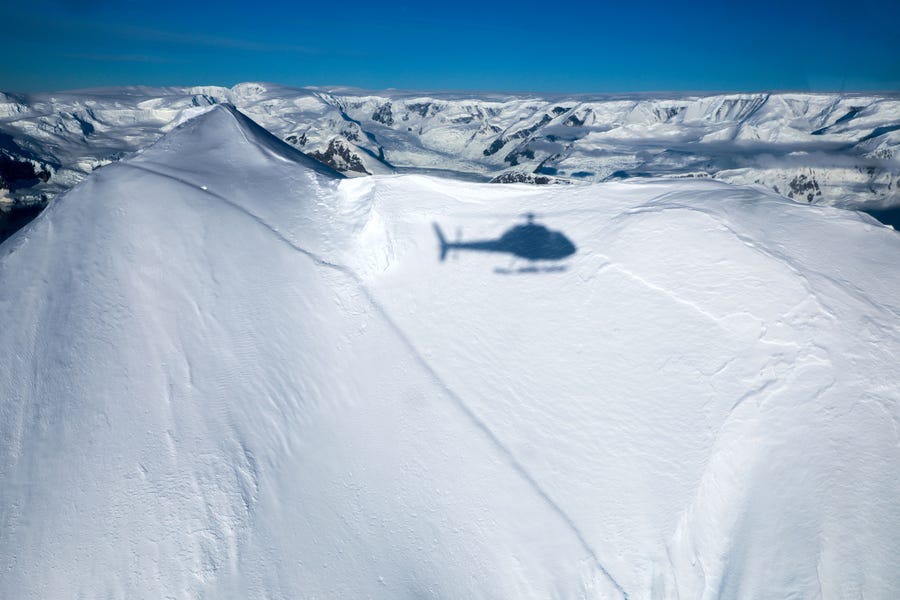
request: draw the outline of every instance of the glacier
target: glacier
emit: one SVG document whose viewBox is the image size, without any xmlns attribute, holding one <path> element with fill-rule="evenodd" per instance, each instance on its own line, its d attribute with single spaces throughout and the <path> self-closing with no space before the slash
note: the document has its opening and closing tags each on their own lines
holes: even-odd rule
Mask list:
<svg viewBox="0 0 900 600">
<path fill-rule="evenodd" d="M 289 598 L 303 597 L 732 598 L 892 598 L 900 591 L 900 389 L 895 374 L 900 345 L 900 235 L 866 215 L 824 206 L 801 206 L 759 185 L 737 186 L 709 179 L 633 179 L 575 186 L 493 185 L 414 174 L 347 178 L 269 134 L 233 107 L 218 104 L 186 119 L 147 147 L 91 173 L 0 247 L 0 596 L 12 598 Z M 579 251 L 554 269 L 534 272 L 499 254 L 453 253 L 441 263 L 432 223 L 474 239 L 495 237 L 527 213 L 575 241 Z"/>
</svg>

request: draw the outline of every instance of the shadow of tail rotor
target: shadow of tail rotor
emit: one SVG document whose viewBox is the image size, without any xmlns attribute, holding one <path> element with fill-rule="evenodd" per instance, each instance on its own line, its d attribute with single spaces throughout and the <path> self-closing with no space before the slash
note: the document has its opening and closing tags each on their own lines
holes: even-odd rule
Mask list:
<svg viewBox="0 0 900 600">
<path fill-rule="evenodd" d="M 445 260 L 448 249 L 448 245 L 444 235 L 437 223 L 433 223 L 433 227 L 438 238 L 440 246 L 440 261 L 442 262 Z"/>
</svg>

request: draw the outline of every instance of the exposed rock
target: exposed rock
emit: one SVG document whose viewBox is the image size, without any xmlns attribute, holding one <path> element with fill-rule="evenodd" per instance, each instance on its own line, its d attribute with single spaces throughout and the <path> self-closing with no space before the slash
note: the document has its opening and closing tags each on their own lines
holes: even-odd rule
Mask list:
<svg viewBox="0 0 900 600">
<path fill-rule="evenodd" d="M 387 102 L 376 109 L 371 117 L 373 121 L 379 122 L 387 126 L 392 126 L 394 122 L 392 111 L 392 102 Z"/>
<path fill-rule="evenodd" d="M 663 122 L 667 121 L 672 118 L 685 111 L 687 107 L 659 107 L 654 109 L 654 113 L 659 121 Z"/>
<path fill-rule="evenodd" d="M 501 137 L 494 140 L 488 148 L 483 151 L 484 156 L 489 156 L 494 154 L 498 152 L 508 141 Z"/>
<path fill-rule="evenodd" d="M 619 180 L 633 178 L 647 178 L 652 177 L 652 174 L 647 172 L 632 171 L 622 170 L 616 170 L 609 175 L 607 179 L 610 180 Z"/>
<path fill-rule="evenodd" d="M 305 132 L 299 135 L 294 134 L 288 135 L 285 139 L 286 142 L 294 146 L 305 146 L 308 140 Z"/>
<path fill-rule="evenodd" d="M 0 205 L 0 243 L 1 243 L 38 216 L 45 206 L 45 204 L 34 204 L 30 205 L 17 205 L 7 208 L 4 206 Z"/>
<path fill-rule="evenodd" d="M 364 133 L 358 123 L 351 122 L 340 129 L 340 135 L 349 141 L 354 143 L 358 142 L 362 139 L 361 136 Z"/>
<path fill-rule="evenodd" d="M 767 102 L 769 98 L 768 94 L 761 95 L 755 94 L 748 97 L 730 98 L 724 98 L 715 113 L 714 118 L 715 121 L 746 119 L 749 115 L 755 112 Z"/>
<path fill-rule="evenodd" d="M 323 152 L 316 151 L 308 153 L 309 156 L 341 172 L 353 172 L 366 175 L 371 174 L 364 166 L 362 161 L 358 154 L 353 151 L 351 145 L 345 140 L 341 138 L 332 138 L 329 143 L 327 149 Z"/>
<path fill-rule="evenodd" d="M 865 136 L 860 138 L 859 142 L 864 142 L 878 137 L 894 131 L 900 130 L 900 124 L 891 125 L 878 127 L 872 130 L 872 132 Z"/>
<path fill-rule="evenodd" d="M 526 138 L 545 125 L 551 122 L 553 118 L 549 115 L 545 114 L 538 123 L 518 131 L 508 136 L 508 140 L 521 139 Z"/>
<path fill-rule="evenodd" d="M 830 125 L 821 128 L 811 132 L 811 135 L 822 135 L 828 132 L 829 129 L 836 125 L 847 122 L 854 118 L 864 107 L 850 107 L 850 110 Z"/>
<path fill-rule="evenodd" d="M 198 94 L 192 97 L 192 105 L 196 107 L 209 106 L 214 105 L 218 103 L 217 99 L 207 94 Z"/>
<path fill-rule="evenodd" d="M 416 113 L 421 117 L 425 117 L 434 116 L 441 108 L 430 102 L 426 102 L 424 103 L 412 103 L 406 104 L 406 109 L 412 113 Z"/>
<path fill-rule="evenodd" d="M 808 176 L 805 174 L 796 175 L 789 183 L 790 190 L 786 196 L 793 199 L 805 198 L 808 203 L 812 203 L 816 199 L 821 197 L 822 195 L 819 185 L 812 174 Z"/>
<path fill-rule="evenodd" d="M 72 117 L 80 128 L 84 137 L 91 136 L 95 131 L 95 126 L 90 122 L 96 118 L 91 111 L 87 111 L 87 114 L 83 116 L 73 112 Z"/>
<path fill-rule="evenodd" d="M 507 136 L 496 139 L 483 153 L 486 157 L 492 155 L 499 151 L 505 144 L 513 140 L 526 138 L 542 127 L 554 119 L 549 114 L 544 114 L 539 122 L 515 132 Z"/>
<path fill-rule="evenodd" d="M 532 160 L 536 157 L 532 149 L 526 147 L 512 152 L 505 157 L 504 161 L 509 163 L 511 166 L 515 166 L 519 164 L 519 159 L 523 157 Z"/>
<path fill-rule="evenodd" d="M 497 176 L 491 179 L 489 183 L 525 183 L 538 185 L 555 184 L 563 183 L 563 181 L 556 178 L 544 175 L 538 175 L 531 173 L 527 173 L 519 171 L 510 171 Z"/>
<path fill-rule="evenodd" d="M 0 152 L 0 188 L 13 191 L 18 189 L 30 187 L 49 180 L 52 172 L 34 161 L 25 159 L 19 159 Z"/>
</svg>

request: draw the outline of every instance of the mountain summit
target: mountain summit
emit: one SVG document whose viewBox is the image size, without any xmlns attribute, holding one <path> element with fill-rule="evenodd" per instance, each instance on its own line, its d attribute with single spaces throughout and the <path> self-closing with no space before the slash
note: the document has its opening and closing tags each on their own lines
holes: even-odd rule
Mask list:
<svg viewBox="0 0 900 600">
<path fill-rule="evenodd" d="M 229 162 L 236 164 L 264 164 L 266 160 L 275 159 L 294 162 L 316 173 L 333 178 L 343 178 L 341 174 L 320 162 L 309 157 L 292 146 L 277 138 L 240 112 L 232 104 L 213 104 L 179 126 L 147 149 L 140 151 L 143 161 L 158 160 L 165 164 L 169 161 L 184 161 L 186 156 L 191 156 L 194 163 L 218 163 L 215 159 L 203 154 L 208 153 L 224 154 L 239 153 L 241 157 L 233 157 Z"/>
<path fill-rule="evenodd" d="M 217 107 L 179 126 L 138 155 L 98 169 L 0 247 L 0 482 L 0 590 L 10 598 L 554 597 L 623 598 L 891 597 L 900 587 L 900 536 L 897 356 L 900 352 L 900 240 L 894 231 L 851 211 L 797 205 L 762 189 L 697 180 L 626 182 L 546 188 L 478 184 L 412 175 L 346 179 L 294 152 L 231 107 Z M 571 240 L 578 250 L 561 261 L 530 263 L 494 253 L 440 251 L 433 224 L 472 240 L 498 238 L 525 214 Z"/>
</svg>

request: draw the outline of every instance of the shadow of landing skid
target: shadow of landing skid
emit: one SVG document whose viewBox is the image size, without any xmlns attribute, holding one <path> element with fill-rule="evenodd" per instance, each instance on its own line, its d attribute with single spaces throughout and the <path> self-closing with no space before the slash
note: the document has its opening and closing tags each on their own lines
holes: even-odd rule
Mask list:
<svg viewBox="0 0 900 600">
<path fill-rule="evenodd" d="M 493 273 L 501 275 L 514 275 L 537 274 L 562 273 L 568 270 L 568 266 L 564 265 L 538 266 L 530 265 L 525 267 L 515 268 L 511 268 L 495 267 Z"/>
<path fill-rule="evenodd" d="M 529 266 L 517 269 L 494 269 L 497 274 L 516 274 L 558 272 L 566 270 L 564 266 L 539 267 L 534 265 L 534 261 L 544 260 L 557 261 L 573 255 L 577 250 L 575 244 L 559 231 L 550 230 L 543 225 L 535 223 L 533 214 L 527 213 L 527 223 L 514 226 L 495 239 L 448 242 L 440 228 L 435 222 L 433 225 L 440 244 L 440 260 L 443 262 L 450 251 L 468 250 L 474 251 L 511 254 L 513 259 L 522 258 L 530 261 Z"/>
</svg>

